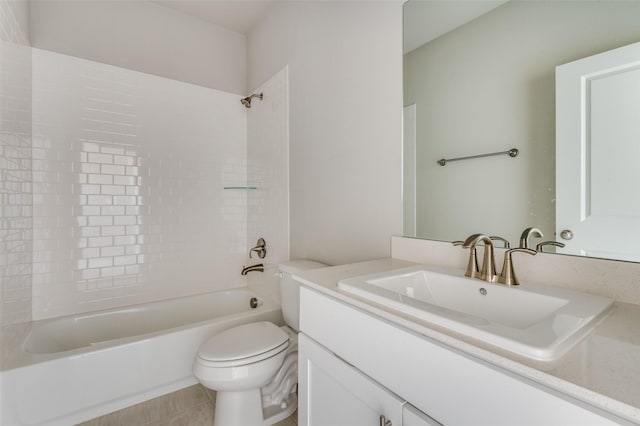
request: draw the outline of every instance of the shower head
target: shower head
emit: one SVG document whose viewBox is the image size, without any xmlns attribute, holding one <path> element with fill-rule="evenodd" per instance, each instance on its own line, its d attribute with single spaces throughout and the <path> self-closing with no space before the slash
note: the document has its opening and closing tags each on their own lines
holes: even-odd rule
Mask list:
<svg viewBox="0 0 640 426">
<path fill-rule="evenodd" d="M 263 93 L 259 93 L 261 94 L 253 94 L 245 98 L 241 99 L 241 103 L 247 108 L 251 108 L 251 99 L 255 97 L 259 98 L 261 101 L 263 98 Z"/>
</svg>

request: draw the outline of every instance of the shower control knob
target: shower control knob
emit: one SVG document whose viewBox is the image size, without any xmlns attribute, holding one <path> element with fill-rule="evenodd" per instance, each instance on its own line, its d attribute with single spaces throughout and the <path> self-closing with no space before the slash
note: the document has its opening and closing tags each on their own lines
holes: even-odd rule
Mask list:
<svg viewBox="0 0 640 426">
<path fill-rule="evenodd" d="M 573 232 L 570 230 L 566 230 L 561 231 L 560 236 L 562 239 L 567 240 L 571 240 L 573 237 Z"/>
</svg>

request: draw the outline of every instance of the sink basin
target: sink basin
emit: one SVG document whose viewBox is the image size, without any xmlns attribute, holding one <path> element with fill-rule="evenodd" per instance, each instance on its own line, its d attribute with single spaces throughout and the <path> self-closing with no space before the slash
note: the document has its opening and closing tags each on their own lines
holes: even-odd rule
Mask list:
<svg viewBox="0 0 640 426">
<path fill-rule="evenodd" d="M 463 271 L 421 265 L 386 272 L 341 280 L 337 285 L 340 289 L 406 314 L 529 358 L 544 361 L 551 361 L 559 358 L 591 331 L 598 321 L 606 315 L 612 306 L 613 300 L 607 298 L 560 288 L 526 284 L 516 287 L 508 287 L 465 277 Z"/>
</svg>

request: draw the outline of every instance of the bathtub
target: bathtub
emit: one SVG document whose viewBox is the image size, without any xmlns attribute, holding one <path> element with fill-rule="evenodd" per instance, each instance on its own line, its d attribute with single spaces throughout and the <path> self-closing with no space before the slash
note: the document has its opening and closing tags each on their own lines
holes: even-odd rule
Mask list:
<svg viewBox="0 0 640 426">
<path fill-rule="evenodd" d="M 283 322 L 279 305 L 266 299 L 262 299 L 247 289 L 241 288 L 92 313 L 33 322 L 15 350 L 3 362 L 3 370 L 0 374 L 1 390 L 1 424 L 6 426 L 19 425 L 73 425 L 197 383 L 192 374 L 192 365 L 198 346 L 210 336 L 230 327 L 249 322 L 267 320 L 282 326 Z M 250 308 L 251 297 L 257 297 L 260 302 L 257 308 Z"/>
</svg>

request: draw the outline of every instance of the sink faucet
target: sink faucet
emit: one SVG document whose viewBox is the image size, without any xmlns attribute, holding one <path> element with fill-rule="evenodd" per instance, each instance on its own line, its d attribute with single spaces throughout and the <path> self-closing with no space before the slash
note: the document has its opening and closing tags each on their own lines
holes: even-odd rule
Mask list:
<svg viewBox="0 0 640 426">
<path fill-rule="evenodd" d="M 519 248 L 529 248 L 529 241 L 528 241 L 530 237 L 542 238 L 543 236 L 542 232 L 540 229 L 533 227 L 529 227 L 524 230 L 521 235 L 520 240 Z"/>
<path fill-rule="evenodd" d="M 263 272 L 264 270 L 264 265 L 262 264 L 257 264 L 246 267 L 243 267 L 241 274 L 241 275 L 245 276 L 246 275 L 250 272 L 255 271 Z"/>
<path fill-rule="evenodd" d="M 467 238 L 464 242 L 454 240 L 453 245 L 460 245 L 464 248 L 470 249 L 470 257 L 465 276 L 473 278 L 477 277 L 488 282 L 496 282 L 510 286 L 516 286 L 519 284 L 513 266 L 512 257 L 512 253 L 517 252 L 521 252 L 532 255 L 535 255 L 538 251 L 527 248 L 518 248 L 510 249 L 507 241 L 501 238 L 491 237 L 482 234 L 473 234 Z M 493 240 L 504 241 L 506 248 L 502 270 L 499 276 L 496 273 Z M 476 253 L 476 247 L 479 242 L 484 242 L 484 255 L 482 267 L 478 276 L 478 267 Z M 541 232 L 535 228 L 529 228 L 522 234 L 533 235 L 537 232 L 541 237 Z"/>
<path fill-rule="evenodd" d="M 495 281 L 496 277 L 496 271 L 493 244 L 491 238 L 483 234 L 473 234 L 464 241 L 461 247 L 470 249 L 473 254 L 479 241 L 484 243 L 484 255 L 482 267 L 479 278 L 486 281 L 491 282 Z"/>
</svg>

